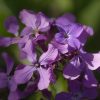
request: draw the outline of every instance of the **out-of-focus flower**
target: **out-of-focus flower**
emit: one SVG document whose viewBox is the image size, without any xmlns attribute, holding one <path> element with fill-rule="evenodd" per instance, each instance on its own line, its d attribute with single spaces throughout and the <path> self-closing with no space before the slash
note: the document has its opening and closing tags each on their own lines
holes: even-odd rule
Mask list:
<svg viewBox="0 0 100 100">
<path fill-rule="evenodd" d="M 96 99 L 97 95 L 98 97 L 97 88 L 96 87 L 92 87 L 88 88 L 83 86 L 85 85 L 81 84 L 83 83 L 77 80 L 73 80 L 75 81 L 69 81 L 69 92 L 62 92 L 56 95 L 55 100 L 86 100 L 84 99 L 88 100 L 92 100 Z"/>
<path fill-rule="evenodd" d="M 3 55 L 2 55 L 5 61 L 7 66 L 6 67 L 6 73 L 4 72 L 0 72 L 0 88 L 8 88 L 10 90 L 8 98 L 8 100 L 13 100 L 14 97 L 16 99 L 14 100 L 18 100 L 19 97 L 17 89 L 17 85 L 13 77 L 13 76 L 10 75 L 13 68 L 14 64 L 13 60 L 7 55 L 9 54 L 3 53 Z"/>
</svg>

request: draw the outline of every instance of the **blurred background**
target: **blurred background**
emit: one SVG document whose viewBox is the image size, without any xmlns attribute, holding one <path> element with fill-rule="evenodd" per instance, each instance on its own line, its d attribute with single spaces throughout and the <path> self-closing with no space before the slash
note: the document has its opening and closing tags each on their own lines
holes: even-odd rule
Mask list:
<svg viewBox="0 0 100 100">
<path fill-rule="evenodd" d="M 6 31 L 3 24 L 5 19 L 9 16 L 15 15 L 18 19 L 19 13 L 22 9 L 27 9 L 32 10 L 36 12 L 38 12 L 40 11 L 44 13 L 49 17 L 57 17 L 62 15 L 66 13 L 71 13 L 75 15 L 78 22 L 81 23 L 88 25 L 94 28 L 94 33 L 95 33 L 93 37 L 89 38 L 85 47 L 87 51 L 92 52 L 96 52 L 100 51 L 100 0 L 0 0 L 0 36 L 9 36 L 11 35 L 7 32 Z M 18 52 L 15 46 L 12 46 L 8 48 L 1 48 L 0 46 L 0 52 L 6 51 L 12 54 L 13 56 L 17 57 L 17 52 Z M 0 65 L 2 65 L 2 63 L 0 60 Z"/>
</svg>

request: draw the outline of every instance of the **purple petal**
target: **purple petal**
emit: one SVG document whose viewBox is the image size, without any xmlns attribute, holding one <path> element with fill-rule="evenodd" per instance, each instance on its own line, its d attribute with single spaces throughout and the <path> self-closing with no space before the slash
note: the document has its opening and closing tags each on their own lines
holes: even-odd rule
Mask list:
<svg viewBox="0 0 100 100">
<path fill-rule="evenodd" d="M 69 87 L 70 91 L 74 93 L 78 93 L 80 91 L 81 85 L 79 81 L 77 80 L 72 80 L 74 81 L 70 80 L 69 81 Z"/>
<path fill-rule="evenodd" d="M 33 29 L 30 27 L 25 27 L 22 31 L 20 35 L 23 36 L 32 34 Z"/>
<path fill-rule="evenodd" d="M 10 92 L 8 98 L 8 100 L 20 100 L 19 94 L 18 91 L 13 91 L 15 92 Z"/>
<path fill-rule="evenodd" d="M 3 88 L 7 87 L 7 86 L 8 79 L 6 73 L 2 73 L 4 72 L 0 73 L 0 88 Z"/>
<path fill-rule="evenodd" d="M 72 61 L 72 62 L 65 66 L 63 73 L 64 77 L 68 79 L 73 80 L 77 79 L 80 75 L 81 71 L 80 66 L 80 62 L 76 59 Z"/>
<path fill-rule="evenodd" d="M 16 70 L 14 76 L 15 82 L 19 84 L 23 84 L 27 82 L 31 79 L 32 76 L 34 71 L 36 70 L 35 67 L 31 66 L 26 66 L 22 69 Z"/>
<path fill-rule="evenodd" d="M 68 30 L 66 25 L 65 29 L 66 28 L 65 30 L 67 34 L 68 31 L 68 34 L 74 36 L 75 37 L 79 37 L 83 31 L 83 29 L 84 29 L 82 25 L 76 24 L 72 24 L 72 25 L 68 27 Z M 66 31 L 66 29 L 67 29 L 67 30 Z"/>
<path fill-rule="evenodd" d="M 90 53 L 86 53 L 81 56 L 83 56 L 85 61 L 86 61 L 87 65 L 90 70 L 95 70 L 100 67 L 100 60 L 99 62 L 100 56 L 100 51 L 99 53 L 95 53 L 91 54 Z"/>
<path fill-rule="evenodd" d="M 48 68 L 49 69 L 45 69 L 41 67 L 36 70 L 38 70 L 40 75 L 40 79 L 38 85 L 38 89 L 40 90 L 47 89 L 49 85 L 50 81 L 50 69 Z"/>
<path fill-rule="evenodd" d="M 55 98 L 55 100 L 71 100 L 72 96 L 70 93 L 60 92 L 62 93 L 57 94 Z"/>
<path fill-rule="evenodd" d="M 65 26 L 75 21 L 75 17 L 71 14 L 66 14 L 62 16 L 57 19 L 55 24 L 58 26 Z"/>
<path fill-rule="evenodd" d="M 8 32 L 9 32 L 17 36 L 18 34 L 19 27 L 18 22 L 16 18 L 17 17 L 11 16 L 7 18 L 4 24 L 4 25 Z"/>
<path fill-rule="evenodd" d="M 37 62 L 36 61 L 37 56 L 35 50 L 35 46 L 32 42 L 31 40 L 28 40 L 24 48 L 22 48 L 22 51 L 25 52 L 27 57 L 29 61 L 35 63 L 33 62 Z"/>
<path fill-rule="evenodd" d="M 61 44 L 55 41 L 52 41 L 52 43 L 58 50 L 60 52 L 63 54 L 67 53 L 68 51 L 68 44 Z"/>
<path fill-rule="evenodd" d="M 58 55 L 58 50 L 51 44 L 49 44 L 47 52 L 43 53 L 40 57 L 39 61 L 41 65 L 44 65 L 49 64 L 53 62 L 54 62 Z"/>
<path fill-rule="evenodd" d="M 89 99 L 90 100 L 96 100 L 96 99 L 98 95 L 97 90 L 94 86 L 93 88 L 84 88 L 83 97 L 85 97 Z"/>
<path fill-rule="evenodd" d="M 12 92 L 17 90 L 17 85 L 14 79 L 14 77 L 12 77 L 9 81 L 9 87 L 11 92 L 12 90 Z"/>
<path fill-rule="evenodd" d="M 50 29 L 49 20 L 45 17 L 43 13 L 39 12 L 41 13 L 38 13 L 37 18 L 37 24 L 39 20 L 40 21 L 38 27 L 39 31 L 44 32 L 48 31 Z"/>
<path fill-rule="evenodd" d="M 25 10 L 23 10 L 20 12 L 20 16 L 19 16 L 23 24 L 24 24 L 28 27 L 33 27 L 31 28 L 36 29 L 36 24 L 35 24 L 37 19 L 36 18 L 36 14 L 34 12 L 27 10 L 23 9 Z"/>
<path fill-rule="evenodd" d="M 81 45 L 79 40 L 76 38 L 72 36 L 71 35 L 68 39 L 68 45 L 76 49 L 79 49 Z"/>
<path fill-rule="evenodd" d="M 98 82 L 97 81 L 92 71 L 88 69 L 87 69 L 85 74 L 83 82 L 86 87 L 97 87 Z"/>
<path fill-rule="evenodd" d="M 12 59 L 7 53 L 3 53 L 2 55 L 6 63 L 7 67 L 6 66 L 7 70 L 7 74 L 8 76 L 11 72 L 13 68 L 14 64 L 13 60 Z"/>
<path fill-rule="evenodd" d="M 0 37 L 0 46 L 8 47 L 8 46 L 12 44 L 12 42 L 13 38 L 5 37 Z"/>
<path fill-rule="evenodd" d="M 62 33 L 56 33 L 55 38 L 56 41 L 62 44 L 67 44 L 68 42 L 67 43 L 68 38 L 64 37 L 64 34 Z M 65 34 L 66 34 L 66 33 L 65 32 Z"/>
<path fill-rule="evenodd" d="M 89 36 L 93 36 L 94 33 L 92 28 L 88 26 L 84 26 L 84 29 Z"/>
</svg>

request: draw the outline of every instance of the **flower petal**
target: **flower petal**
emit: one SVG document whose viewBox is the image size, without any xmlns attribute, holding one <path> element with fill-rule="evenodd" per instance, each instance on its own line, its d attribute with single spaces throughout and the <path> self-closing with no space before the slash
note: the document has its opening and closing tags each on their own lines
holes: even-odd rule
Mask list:
<svg viewBox="0 0 100 100">
<path fill-rule="evenodd" d="M 27 54 L 26 55 L 29 61 L 33 63 L 36 62 L 37 55 L 36 54 L 35 50 L 35 46 L 30 39 L 29 39 L 25 45 L 22 49 L 23 52 Z"/>
<path fill-rule="evenodd" d="M 51 64 L 51 63 L 55 61 L 58 55 L 58 50 L 51 44 L 49 44 L 47 52 L 43 53 L 40 57 L 39 61 L 41 65 Z"/>
<path fill-rule="evenodd" d="M 17 17 L 11 16 L 7 18 L 4 24 L 4 25 L 8 32 L 9 32 L 17 36 L 18 34 L 19 27 L 18 22 L 16 18 Z"/>
<path fill-rule="evenodd" d="M 63 73 L 64 77 L 68 79 L 73 80 L 77 79 L 80 75 L 81 71 L 80 66 L 81 66 L 80 62 L 76 59 L 72 61 L 71 60 L 71 64 L 70 62 L 69 64 L 65 66 Z"/>
<path fill-rule="evenodd" d="M 36 70 L 38 70 L 40 75 L 40 79 L 38 85 L 38 89 L 40 90 L 47 89 L 49 85 L 50 81 L 50 69 L 48 68 L 49 69 L 45 69 L 41 67 Z"/>
<path fill-rule="evenodd" d="M 8 79 L 6 73 L 2 73 L 4 72 L 0 73 L 0 88 L 3 88 L 7 87 L 7 86 Z"/>
<path fill-rule="evenodd" d="M 39 31 L 44 32 L 48 31 L 50 28 L 49 21 L 45 16 L 44 14 L 40 12 L 41 13 L 38 13 L 37 17 L 37 21 L 40 21 L 40 24 L 38 26 Z"/>
<path fill-rule="evenodd" d="M 36 24 L 35 24 L 37 19 L 36 18 L 36 14 L 34 12 L 27 10 L 23 9 L 25 10 L 23 10 L 20 12 L 20 16 L 19 16 L 23 24 L 24 24 L 28 27 L 33 27 L 31 28 L 36 29 Z"/>
<path fill-rule="evenodd" d="M 20 98 L 18 91 L 12 91 L 14 92 L 10 92 L 8 98 L 8 100 L 19 100 Z"/>
<path fill-rule="evenodd" d="M 7 53 L 3 53 L 2 55 L 6 63 L 7 67 L 6 66 L 7 70 L 7 74 L 8 76 L 11 72 L 13 68 L 14 64 L 13 60 L 12 59 Z"/>
<path fill-rule="evenodd" d="M 98 82 L 97 81 L 92 71 L 88 69 L 87 69 L 85 73 L 84 79 L 83 82 L 85 86 L 89 88 L 90 87 L 97 87 Z"/>
<path fill-rule="evenodd" d="M 86 53 L 81 56 L 83 56 L 85 61 L 86 61 L 87 65 L 90 70 L 95 70 L 100 67 L 100 60 L 99 62 L 100 56 L 100 52 L 96 53 L 92 53 L 94 54 L 88 53 Z"/>
<path fill-rule="evenodd" d="M 26 66 L 22 69 L 16 70 L 14 76 L 15 82 L 18 84 L 23 84 L 29 81 L 31 78 L 33 74 L 33 72 L 37 69 L 35 67 L 31 66 Z"/>
<path fill-rule="evenodd" d="M 62 93 L 58 93 L 55 98 L 55 100 L 71 100 L 72 96 L 70 93 L 60 92 Z"/>
</svg>

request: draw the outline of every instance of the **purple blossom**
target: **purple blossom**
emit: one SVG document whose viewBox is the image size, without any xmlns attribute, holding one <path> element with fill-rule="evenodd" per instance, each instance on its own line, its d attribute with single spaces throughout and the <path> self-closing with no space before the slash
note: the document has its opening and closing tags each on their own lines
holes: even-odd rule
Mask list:
<svg viewBox="0 0 100 100">
<path fill-rule="evenodd" d="M 95 86 L 93 87 L 97 86 L 97 82 L 93 74 L 92 70 L 95 70 L 100 67 L 100 63 L 98 58 L 100 57 L 100 53 L 95 53 L 93 54 L 85 52 L 81 49 L 75 49 L 77 50 L 73 50 L 73 51 L 66 54 L 67 57 L 71 59 L 69 63 L 65 65 L 65 67 L 63 73 L 64 77 L 71 80 L 74 80 L 80 77 L 81 75 L 82 74 L 84 78 L 84 83 L 87 87 L 90 86 Z"/>
<path fill-rule="evenodd" d="M 39 71 L 38 72 L 40 76 L 40 78 L 38 84 L 38 89 L 41 90 L 48 88 L 50 81 L 51 76 L 52 72 L 51 74 L 52 68 L 52 64 L 55 60 L 56 59 L 58 54 L 58 50 L 53 47 L 53 45 L 49 44 L 49 46 L 47 52 L 45 52 L 40 56 L 39 60 L 37 60 L 37 56 L 36 54 L 32 48 L 33 45 L 31 45 L 31 40 L 28 44 L 28 45 L 26 44 L 26 48 L 25 46 L 24 51 L 26 51 L 26 54 L 28 59 L 31 63 L 31 65 L 25 65 L 25 67 L 21 69 L 15 71 L 15 75 L 14 75 L 16 82 L 16 83 L 21 84 L 23 84 L 29 81 L 32 77 L 35 72 L 35 71 Z M 28 46 L 30 47 L 27 48 L 27 46 Z"/>
<path fill-rule="evenodd" d="M 97 95 L 98 95 L 97 90 L 97 88 L 95 87 L 88 88 L 83 86 L 82 82 L 78 81 L 79 80 L 75 80 L 73 81 L 69 81 L 69 92 L 62 92 L 56 95 L 55 100 L 63 100 L 61 99 L 66 100 L 84 100 L 82 99 L 92 100 L 96 99 Z"/>
<path fill-rule="evenodd" d="M 47 32 L 50 28 L 48 17 L 47 19 L 46 16 L 44 14 L 40 12 L 37 14 L 31 11 L 27 10 L 23 9 L 25 10 L 23 10 L 20 12 L 20 16 L 19 16 L 23 24 L 25 24 L 26 27 L 28 27 L 32 28 L 33 32 L 32 33 L 36 36 L 40 35 L 39 34 L 39 32 Z"/>
<path fill-rule="evenodd" d="M 56 20 L 55 24 L 59 30 L 59 31 L 60 32 L 56 33 L 55 38 L 56 41 L 62 44 L 67 44 L 72 47 L 76 47 L 76 46 L 80 47 L 80 45 L 83 45 L 87 39 L 88 36 L 91 35 L 89 36 L 93 35 L 93 31 L 92 28 L 88 27 L 87 26 L 76 23 L 73 18 L 66 17 L 68 16 L 66 15 L 65 15 L 61 17 Z M 86 35 L 83 35 L 84 34 Z"/>
<path fill-rule="evenodd" d="M 13 68 L 14 63 L 12 59 L 5 53 L 3 53 L 3 57 L 5 61 L 7 66 L 6 67 L 7 71 L 6 69 L 6 73 L 4 72 L 0 72 L 0 89 L 5 88 L 6 88 L 10 89 L 9 96 L 8 95 L 8 100 L 14 100 L 12 99 L 15 94 L 16 100 L 19 100 L 16 98 L 20 96 L 17 94 L 17 85 L 13 77 L 13 76 L 10 75 Z"/>
</svg>

